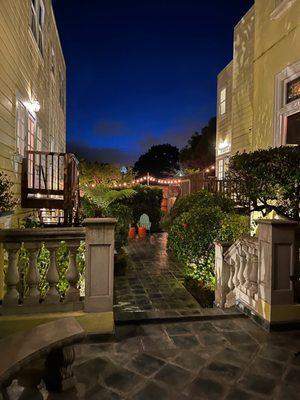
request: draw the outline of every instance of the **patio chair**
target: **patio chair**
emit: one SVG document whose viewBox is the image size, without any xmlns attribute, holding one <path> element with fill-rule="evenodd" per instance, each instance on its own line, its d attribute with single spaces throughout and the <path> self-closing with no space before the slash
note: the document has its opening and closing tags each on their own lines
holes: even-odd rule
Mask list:
<svg viewBox="0 0 300 400">
<path fill-rule="evenodd" d="M 148 215 L 144 213 L 144 214 L 141 215 L 138 223 L 137 224 L 138 227 L 145 227 L 147 231 L 150 231 L 151 227 L 151 223 Z"/>
</svg>

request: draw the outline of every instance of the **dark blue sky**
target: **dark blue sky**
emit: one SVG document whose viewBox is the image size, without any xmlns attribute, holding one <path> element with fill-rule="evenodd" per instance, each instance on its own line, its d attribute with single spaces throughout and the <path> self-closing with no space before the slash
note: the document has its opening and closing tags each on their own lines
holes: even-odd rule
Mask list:
<svg viewBox="0 0 300 400">
<path fill-rule="evenodd" d="M 253 4 L 253 0 L 105 0 L 53 0 L 54 8 L 67 66 L 67 137 L 69 150 L 78 151 L 83 155 L 106 162 L 127 163 L 133 162 L 152 145 L 166 142 L 183 147 L 193 132 L 202 128 L 211 116 L 216 114 L 216 78 L 218 73 L 232 58 L 233 27 Z"/>
</svg>

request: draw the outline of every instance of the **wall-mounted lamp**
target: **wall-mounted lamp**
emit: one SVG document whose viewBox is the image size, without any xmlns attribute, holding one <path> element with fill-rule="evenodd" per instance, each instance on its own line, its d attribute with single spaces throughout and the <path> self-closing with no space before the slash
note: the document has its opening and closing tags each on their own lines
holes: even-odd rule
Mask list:
<svg viewBox="0 0 300 400">
<path fill-rule="evenodd" d="M 25 105 L 27 109 L 29 112 L 33 112 L 35 113 L 39 112 L 41 107 L 40 108 L 40 103 L 36 100 L 32 100 L 34 101 L 25 102 Z"/>
</svg>

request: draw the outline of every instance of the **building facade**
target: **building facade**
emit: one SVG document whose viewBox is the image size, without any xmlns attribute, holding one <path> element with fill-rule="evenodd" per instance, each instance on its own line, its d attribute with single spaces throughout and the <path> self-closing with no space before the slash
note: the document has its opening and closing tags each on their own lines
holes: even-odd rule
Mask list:
<svg viewBox="0 0 300 400">
<path fill-rule="evenodd" d="M 51 0 L 0 0 L 0 170 L 7 174 L 9 178 L 14 184 L 14 192 L 17 197 L 21 198 L 21 185 L 22 161 L 29 151 L 64 152 L 66 141 L 66 67 L 55 20 Z M 15 214 L 20 216 L 23 212 L 20 208 Z M 29 159 L 29 163 L 33 161 Z"/>
<path fill-rule="evenodd" d="M 255 0 L 254 5 L 234 28 L 233 61 L 218 74 L 217 126 L 216 151 L 216 174 L 218 178 L 223 179 L 226 172 L 226 165 L 230 156 L 243 151 L 250 152 L 258 149 L 284 145 L 295 145 L 300 144 L 300 0 Z"/>
</svg>

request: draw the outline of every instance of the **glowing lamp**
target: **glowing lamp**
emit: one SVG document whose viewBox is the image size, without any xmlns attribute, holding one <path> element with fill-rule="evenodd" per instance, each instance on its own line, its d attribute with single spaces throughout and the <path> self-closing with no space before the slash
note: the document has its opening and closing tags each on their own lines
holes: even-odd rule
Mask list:
<svg viewBox="0 0 300 400">
<path fill-rule="evenodd" d="M 36 100 L 32 100 L 34 101 L 25 102 L 25 105 L 27 109 L 29 112 L 33 112 L 35 113 L 39 112 L 41 107 L 40 108 L 40 103 Z"/>
</svg>

